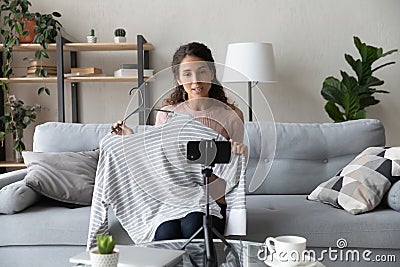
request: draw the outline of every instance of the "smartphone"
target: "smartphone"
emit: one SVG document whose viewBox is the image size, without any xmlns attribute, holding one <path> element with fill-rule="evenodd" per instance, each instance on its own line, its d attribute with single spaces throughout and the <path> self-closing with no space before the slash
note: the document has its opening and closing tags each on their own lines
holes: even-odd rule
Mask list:
<svg viewBox="0 0 400 267">
<path fill-rule="evenodd" d="M 204 140 L 200 141 L 189 141 L 187 144 L 187 162 L 194 164 L 200 164 L 208 166 L 211 166 L 215 164 L 225 164 L 230 162 L 231 154 L 231 142 L 227 141 Z"/>
</svg>

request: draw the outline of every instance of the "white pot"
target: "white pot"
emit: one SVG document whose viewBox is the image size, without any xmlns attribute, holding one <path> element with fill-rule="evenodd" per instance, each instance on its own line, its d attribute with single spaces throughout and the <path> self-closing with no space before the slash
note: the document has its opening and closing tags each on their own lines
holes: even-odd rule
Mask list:
<svg viewBox="0 0 400 267">
<path fill-rule="evenodd" d="M 97 37 L 95 36 L 87 36 L 87 43 L 96 43 L 97 41 Z"/>
<path fill-rule="evenodd" d="M 126 41 L 126 37 L 115 36 L 114 38 L 114 42 L 117 43 L 125 43 Z"/>
<path fill-rule="evenodd" d="M 117 267 L 118 262 L 119 258 L 119 250 L 115 248 L 112 254 L 101 254 L 99 253 L 97 248 L 96 248 L 90 251 L 90 253 L 91 267 Z"/>
</svg>

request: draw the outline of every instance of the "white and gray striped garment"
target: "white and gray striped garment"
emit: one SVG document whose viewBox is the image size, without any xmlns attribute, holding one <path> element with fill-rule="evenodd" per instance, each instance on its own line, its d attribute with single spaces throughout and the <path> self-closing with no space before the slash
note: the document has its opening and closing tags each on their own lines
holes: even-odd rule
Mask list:
<svg viewBox="0 0 400 267">
<path fill-rule="evenodd" d="M 166 123 L 160 126 L 148 128 L 142 132 L 124 136 L 108 135 L 102 139 L 100 146 L 100 153 L 92 202 L 87 249 L 96 246 L 96 235 L 108 233 L 108 209 L 110 205 L 116 216 L 135 244 L 152 241 L 156 230 L 161 223 L 171 220 L 181 218 L 192 212 L 204 212 L 206 202 L 200 164 L 188 164 L 186 158 L 186 146 L 188 141 L 199 140 L 226 140 L 214 131 L 189 116 L 174 112 Z M 216 164 L 213 170 L 214 174 L 226 181 L 227 220 L 226 235 L 246 235 L 245 184 L 245 172 L 246 164 L 244 155 L 232 155 L 230 163 L 226 164 Z M 213 200 L 210 206 L 210 214 L 221 217 L 219 207 Z"/>
</svg>

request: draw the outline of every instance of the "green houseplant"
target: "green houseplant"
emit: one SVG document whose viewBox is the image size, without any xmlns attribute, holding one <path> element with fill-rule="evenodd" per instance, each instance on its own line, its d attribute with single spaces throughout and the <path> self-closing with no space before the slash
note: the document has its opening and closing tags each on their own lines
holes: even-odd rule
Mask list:
<svg viewBox="0 0 400 267">
<path fill-rule="evenodd" d="M 96 43 L 97 41 L 97 37 L 95 35 L 95 30 L 92 28 L 90 31 L 90 35 L 87 36 L 87 43 Z"/>
<path fill-rule="evenodd" d="M 125 43 L 126 41 L 126 33 L 125 29 L 121 28 L 118 28 L 114 30 L 114 42 L 117 43 Z"/>
<path fill-rule="evenodd" d="M 59 30 L 62 25 L 55 17 L 61 17 L 61 13 L 55 12 L 50 14 L 32 13 L 29 10 L 31 3 L 27 0 L 3 0 L 0 7 L 0 15 L 3 19 L 3 24 L 1 27 L 0 33 L 3 38 L 3 52 L 5 60 L 3 62 L 2 69 L 3 77 L 10 78 L 13 73 L 12 63 L 13 61 L 13 47 L 20 45 L 20 37 L 26 37 L 29 33 L 26 27 L 28 20 L 35 20 L 36 22 L 34 30 L 35 35 L 32 41 L 41 45 L 43 49 L 35 52 L 35 60 L 41 61 L 44 58 L 49 58 L 46 50 L 48 47 L 48 43 L 55 42 L 55 39 Z M 38 76 L 47 77 L 47 71 L 41 66 L 34 73 Z M 44 92 L 50 95 L 50 91 L 45 84 L 37 90 L 40 95 Z M 9 87 L 7 82 L 0 82 L 1 87 L 5 93 L 9 93 Z"/>
<path fill-rule="evenodd" d="M 60 28 L 62 24 L 54 18 L 62 15 L 56 11 L 51 14 L 31 13 L 29 10 L 32 4 L 27 0 L 2 0 L 0 6 L 0 15 L 2 19 L 2 24 L 0 30 L 0 34 L 3 40 L 3 54 L 4 58 L 2 66 L 2 76 L 6 78 L 11 78 L 13 74 L 13 48 L 20 45 L 20 39 L 29 36 L 29 30 L 27 26 L 28 21 L 35 21 L 33 42 L 41 45 L 42 49 L 35 52 L 35 59 L 40 63 L 35 72 L 35 76 L 47 77 L 47 71 L 43 67 L 42 63 L 43 58 L 49 58 L 46 51 L 49 42 L 54 42 Z M 16 155 L 20 155 L 21 151 L 25 149 L 25 145 L 22 141 L 23 131 L 31 122 L 35 121 L 37 113 L 41 110 L 39 105 L 31 106 L 26 106 L 23 102 L 10 94 L 10 88 L 7 81 L 0 81 L 1 88 L 5 95 L 4 115 L 0 118 L 4 124 L 4 131 L 0 131 L 0 140 L 3 144 L 4 139 L 7 134 L 12 134 L 14 138 L 14 148 Z M 38 89 L 38 94 L 45 92 L 49 95 L 50 91 L 47 87 L 43 78 L 43 86 Z"/>
<path fill-rule="evenodd" d="M 97 248 L 94 249 L 90 251 L 90 255 L 92 267 L 117 267 L 119 256 L 119 251 L 115 249 L 115 241 L 111 235 L 97 235 L 96 240 L 97 238 Z"/>
<path fill-rule="evenodd" d="M 377 60 L 398 51 L 397 48 L 384 53 L 382 48 L 378 48 L 364 43 L 357 37 L 353 37 L 354 43 L 360 55 L 361 59 L 354 59 L 350 54 L 345 54 L 345 61 L 351 66 L 357 77 L 351 76 L 344 71 L 341 71 L 342 81 L 332 76 L 326 78 L 323 83 L 323 87 L 321 93 L 324 99 L 328 101 L 325 106 L 325 109 L 331 119 L 336 122 L 340 122 L 350 120 L 366 118 L 366 112 L 365 108 L 372 105 L 378 104 L 380 101 L 373 96 L 376 93 L 389 93 L 388 91 L 375 89 L 375 87 L 383 85 L 384 81 L 374 76 L 374 72 L 384 67 L 396 63 L 394 62 L 388 62 L 374 68 L 371 67 Z"/>
<path fill-rule="evenodd" d="M 23 132 L 28 126 L 28 125 L 36 120 L 38 114 L 41 110 L 41 106 L 39 105 L 30 106 L 25 104 L 22 100 L 18 100 L 14 95 L 8 95 L 5 104 L 5 110 L 4 115 L 0 117 L 5 126 L 4 131 L 0 131 L 0 142 L 3 147 L 4 140 L 7 134 L 12 134 L 14 142 L 13 147 L 16 153 L 16 161 L 21 163 L 22 159 L 22 151 L 25 150 L 25 145 L 22 140 L 23 136 Z"/>
</svg>

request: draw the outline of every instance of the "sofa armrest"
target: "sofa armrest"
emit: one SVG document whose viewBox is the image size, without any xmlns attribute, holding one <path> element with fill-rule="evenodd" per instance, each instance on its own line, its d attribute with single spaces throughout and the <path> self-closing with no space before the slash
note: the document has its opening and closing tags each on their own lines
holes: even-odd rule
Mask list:
<svg viewBox="0 0 400 267">
<path fill-rule="evenodd" d="M 12 171 L 7 173 L 1 174 L 0 175 L 0 189 L 9 184 L 13 183 L 17 181 L 23 180 L 25 176 L 27 173 L 27 169 L 22 169 L 20 170 Z"/>
</svg>

